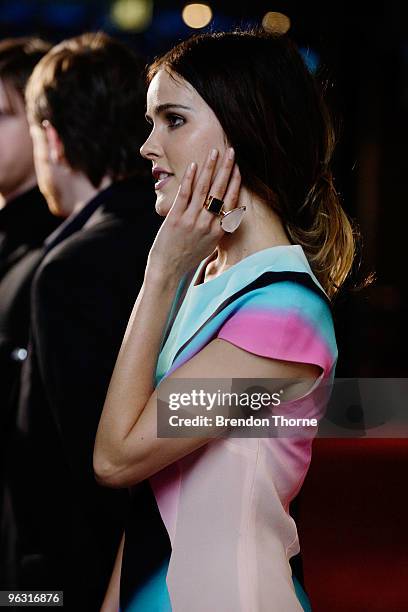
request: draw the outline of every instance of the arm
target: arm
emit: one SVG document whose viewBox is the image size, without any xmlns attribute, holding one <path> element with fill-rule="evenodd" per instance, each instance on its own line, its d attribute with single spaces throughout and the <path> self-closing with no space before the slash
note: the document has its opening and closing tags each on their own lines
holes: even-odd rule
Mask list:
<svg viewBox="0 0 408 612">
<path fill-rule="evenodd" d="M 157 438 L 156 430 L 157 396 L 152 383 L 158 353 L 164 328 L 175 292 L 181 277 L 214 250 L 222 235 L 219 220 L 203 208 L 203 200 L 208 191 L 213 168 L 209 159 L 208 166 L 202 174 L 192 195 L 192 174 L 186 173 L 179 193 L 159 232 L 150 254 L 143 287 L 136 301 L 116 364 L 100 421 L 94 451 L 94 467 L 98 480 L 107 486 L 116 487 L 132 486 L 207 443 L 212 438 Z M 286 363 L 253 355 L 223 340 L 214 340 L 173 374 L 172 378 L 216 378 L 243 377 L 286 378 L 310 375 L 310 367 L 315 373 L 317 368 L 303 364 Z M 212 193 L 224 195 L 231 170 L 225 163 L 226 170 L 221 170 L 211 188 Z M 238 200 L 239 176 L 234 171 L 224 200 L 229 208 Z"/>
<path fill-rule="evenodd" d="M 132 486 L 209 442 L 216 435 L 206 438 L 157 438 L 156 431 L 157 408 L 156 403 L 156 393 L 153 393 L 142 410 L 139 418 L 127 436 L 122 439 L 122 444 L 113 445 L 109 463 L 98 463 L 98 448 L 95 449 L 95 468 L 99 481 L 106 486 L 117 487 Z M 267 379 L 316 378 L 320 373 L 319 368 L 312 364 L 295 363 L 260 357 L 243 350 L 224 340 L 215 339 L 186 363 L 175 371 L 168 379 L 194 379 L 263 378 Z M 139 379 L 136 368 L 134 374 L 135 380 Z M 133 407 L 137 407 L 137 403 L 133 401 Z M 121 395 L 123 403 L 125 395 Z"/>
<path fill-rule="evenodd" d="M 129 486 L 125 481 L 134 484 L 147 476 L 133 473 L 129 481 L 128 467 L 140 464 L 161 446 L 156 436 L 156 397 L 153 387 L 154 371 L 165 326 L 174 297 L 181 278 L 205 257 L 213 251 L 223 232 L 216 217 L 198 207 L 198 202 L 189 205 L 195 169 L 193 163 L 186 171 L 179 193 L 156 238 L 149 256 L 144 282 L 133 309 L 110 383 L 96 437 L 94 452 L 94 469 L 98 481 L 108 486 L 116 487 Z M 208 158 L 207 165 L 195 191 L 207 192 L 215 161 Z M 157 455 L 159 462 L 151 474 L 175 460 L 169 457 L 167 461 Z M 205 223 L 195 235 L 196 217 L 203 212 Z M 196 438 L 180 456 L 192 451 L 199 445 Z M 232 168 L 229 163 L 228 172 L 227 181 Z M 197 248 L 197 240 L 201 248 Z"/>
<path fill-rule="evenodd" d="M 123 534 L 118 550 L 110 581 L 108 587 L 100 612 L 118 612 L 120 600 L 120 586 L 121 568 L 124 546 L 125 534 Z"/>
</svg>

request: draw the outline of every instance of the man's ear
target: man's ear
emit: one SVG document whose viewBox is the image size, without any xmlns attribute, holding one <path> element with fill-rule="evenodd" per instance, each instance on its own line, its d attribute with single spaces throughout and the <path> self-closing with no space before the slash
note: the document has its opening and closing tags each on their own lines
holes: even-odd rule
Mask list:
<svg viewBox="0 0 408 612">
<path fill-rule="evenodd" d="M 65 161 L 64 148 L 63 144 L 57 132 L 51 123 L 47 119 L 42 124 L 46 137 L 49 151 L 50 160 L 54 163 Z"/>
</svg>

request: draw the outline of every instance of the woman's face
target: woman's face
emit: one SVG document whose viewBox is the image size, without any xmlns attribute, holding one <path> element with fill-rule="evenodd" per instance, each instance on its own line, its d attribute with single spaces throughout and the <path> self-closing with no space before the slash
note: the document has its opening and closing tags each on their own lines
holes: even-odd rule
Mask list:
<svg viewBox="0 0 408 612">
<path fill-rule="evenodd" d="M 152 130 L 147 140 L 140 149 L 142 156 L 152 161 L 153 166 L 152 170 L 155 181 L 156 201 L 156 210 L 160 216 L 166 216 L 172 205 L 187 166 L 192 162 L 196 162 L 198 166 L 196 177 L 197 178 L 210 150 L 216 148 L 219 153 L 219 162 L 227 146 L 227 142 L 222 128 L 217 118 L 212 110 L 190 84 L 177 75 L 173 79 L 166 70 L 161 69 L 151 81 L 147 95 L 147 109 L 146 118 L 152 126 Z"/>
</svg>

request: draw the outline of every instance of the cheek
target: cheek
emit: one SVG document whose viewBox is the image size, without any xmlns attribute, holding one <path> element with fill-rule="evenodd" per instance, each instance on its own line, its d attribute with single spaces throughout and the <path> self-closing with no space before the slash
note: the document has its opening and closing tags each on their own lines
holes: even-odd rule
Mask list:
<svg viewBox="0 0 408 612">
<path fill-rule="evenodd" d="M 42 177 L 44 173 L 44 169 L 45 165 L 40 155 L 39 154 L 38 150 L 34 149 L 34 165 L 36 174 L 38 178 L 39 181 L 41 177 Z"/>
<path fill-rule="evenodd" d="M 39 150 L 35 148 L 34 158 L 34 162 L 35 170 L 39 187 L 41 191 L 44 195 L 49 193 L 53 191 L 53 185 L 52 174 L 50 166 L 47 159 L 44 155 L 44 152 Z"/>
<path fill-rule="evenodd" d="M 2 157 L 6 156 L 9 159 L 13 159 L 18 162 L 20 162 L 28 157 L 32 157 L 32 145 L 28 127 L 21 121 L 11 119 L 5 121 L 0 127 L 0 144 L 2 151 Z"/>
<path fill-rule="evenodd" d="M 195 176 L 198 177 L 203 167 L 207 161 L 209 154 L 212 149 L 218 149 L 218 159 L 217 168 L 226 148 L 222 130 L 214 129 L 208 129 L 204 124 L 194 135 L 194 141 L 190 143 L 189 150 L 190 154 L 190 158 L 192 157 L 191 153 L 194 153 L 194 159 L 188 161 L 195 161 L 198 167 L 198 171 Z"/>
<path fill-rule="evenodd" d="M 45 142 L 42 137 L 37 136 L 33 138 L 33 154 L 35 167 L 37 173 L 42 173 L 48 165 L 48 150 Z"/>
<path fill-rule="evenodd" d="M 18 139 L 21 150 L 27 150 L 28 147 L 32 152 L 32 142 L 30 134 L 29 127 L 27 123 L 24 119 L 20 118 L 14 123 L 13 130 L 15 138 Z"/>
<path fill-rule="evenodd" d="M 199 126 L 190 127 L 187 123 L 186 126 L 180 128 L 172 133 L 170 138 L 167 138 L 163 145 L 163 149 L 166 157 L 172 165 L 172 169 L 177 171 L 178 174 L 183 174 L 188 164 L 194 161 L 199 165 L 208 150 L 210 140 L 203 129 Z"/>
</svg>

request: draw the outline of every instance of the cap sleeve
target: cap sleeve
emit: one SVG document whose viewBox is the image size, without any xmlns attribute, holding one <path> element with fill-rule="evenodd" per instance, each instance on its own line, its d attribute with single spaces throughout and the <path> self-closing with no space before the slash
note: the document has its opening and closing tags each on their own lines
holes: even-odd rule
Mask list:
<svg viewBox="0 0 408 612">
<path fill-rule="evenodd" d="M 265 357 L 296 362 L 315 364 L 322 368 L 324 377 L 328 376 L 337 359 L 337 349 L 332 316 L 329 306 L 323 298 L 309 288 L 292 281 L 275 283 L 252 292 L 234 313 L 226 321 L 218 331 L 217 337 L 227 341 L 249 352 Z"/>
</svg>

